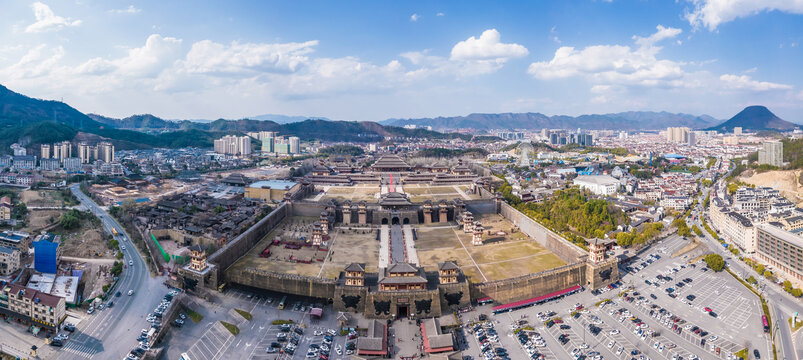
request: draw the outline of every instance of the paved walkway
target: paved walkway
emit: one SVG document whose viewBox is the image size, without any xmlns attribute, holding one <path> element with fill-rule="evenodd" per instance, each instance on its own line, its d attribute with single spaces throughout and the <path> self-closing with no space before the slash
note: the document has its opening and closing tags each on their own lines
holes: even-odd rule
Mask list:
<svg viewBox="0 0 803 360">
<path fill-rule="evenodd" d="M 417 255 L 417 251 L 415 245 L 412 229 L 410 225 L 404 225 L 403 228 L 404 241 L 406 252 L 407 261 L 412 264 L 419 266 L 419 260 Z"/>
<path fill-rule="evenodd" d="M 451 186 L 454 188 L 456 192 L 460 194 L 465 200 L 471 200 L 471 197 L 470 197 L 461 189 L 456 185 Z"/>
<path fill-rule="evenodd" d="M 402 237 L 402 232 L 401 225 L 396 224 L 390 226 L 390 238 L 391 260 L 393 263 L 404 262 L 406 261 L 405 250 L 405 246 L 404 241 Z"/>
<path fill-rule="evenodd" d="M 389 244 L 390 240 L 389 229 L 388 225 L 382 225 L 380 229 L 380 247 L 378 265 L 379 268 L 386 268 L 390 261 L 390 253 Z"/>
</svg>

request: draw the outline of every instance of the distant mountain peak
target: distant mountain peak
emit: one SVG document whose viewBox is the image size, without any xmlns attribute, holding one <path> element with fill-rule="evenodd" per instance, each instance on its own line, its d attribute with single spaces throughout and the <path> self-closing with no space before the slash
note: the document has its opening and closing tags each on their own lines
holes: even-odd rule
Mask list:
<svg viewBox="0 0 803 360">
<path fill-rule="evenodd" d="M 723 123 L 708 129 L 725 132 L 732 132 L 735 127 L 740 127 L 744 130 L 759 131 L 773 130 L 778 131 L 789 131 L 795 129 L 798 125 L 781 119 L 766 107 L 761 105 L 753 105 L 745 108 L 728 120 Z"/>
</svg>

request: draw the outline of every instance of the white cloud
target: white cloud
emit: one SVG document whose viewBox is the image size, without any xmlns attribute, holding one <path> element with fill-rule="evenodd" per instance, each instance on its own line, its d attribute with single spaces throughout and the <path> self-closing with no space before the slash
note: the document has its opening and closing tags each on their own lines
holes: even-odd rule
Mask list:
<svg viewBox="0 0 803 360">
<path fill-rule="evenodd" d="M 411 22 L 415 22 L 419 20 L 420 17 L 421 16 L 416 13 L 415 13 L 410 16 L 410 20 Z"/>
<path fill-rule="evenodd" d="M 193 44 L 191 49 L 187 55 L 184 65 L 189 73 L 243 74 L 265 72 L 295 72 L 304 64 L 309 61 L 308 54 L 312 53 L 318 44 L 317 40 L 300 43 L 259 44 L 255 43 L 240 43 L 234 42 L 228 46 L 207 40 L 203 40 Z"/>
<path fill-rule="evenodd" d="M 733 20 L 737 18 L 751 16 L 766 11 L 778 11 L 796 14 L 803 14 L 803 0 L 689 0 L 694 6 L 693 10 L 687 12 L 685 16 L 689 23 L 696 28 L 703 26 L 712 31 L 716 29 L 719 25 Z"/>
<path fill-rule="evenodd" d="M 636 36 L 634 34 L 633 38 L 636 44 L 642 47 L 652 46 L 656 43 L 662 40 L 676 37 L 677 36 L 682 33 L 682 30 L 677 28 L 665 27 L 661 25 L 656 25 L 657 32 L 645 38 Z"/>
<path fill-rule="evenodd" d="M 438 12 L 436 15 L 436 16 L 441 17 L 445 16 L 446 15 L 442 12 Z"/>
<path fill-rule="evenodd" d="M 31 5 L 36 21 L 26 27 L 25 31 L 29 33 L 35 33 L 59 30 L 66 27 L 73 27 L 81 24 L 81 20 L 74 20 L 55 15 L 48 5 L 40 2 L 36 2 Z"/>
<path fill-rule="evenodd" d="M 760 92 L 775 90 L 791 90 L 793 87 L 789 85 L 785 84 L 776 83 L 752 80 L 750 76 L 744 75 L 722 74 L 719 79 L 724 83 L 726 89 L 749 90 L 749 91 Z"/>
<path fill-rule="evenodd" d="M 669 28 L 658 25 L 656 33 L 646 38 L 634 37 L 635 41 L 639 46 L 635 48 L 621 45 L 601 45 L 589 46 L 581 50 L 568 46 L 560 47 L 550 61 L 532 63 L 528 69 L 528 73 L 537 79 L 554 79 L 578 76 L 584 76 L 596 83 L 607 84 L 622 84 L 651 86 L 660 85 L 664 86 L 675 83 L 685 75 L 680 63 L 669 60 L 663 60 L 656 57 L 661 48 L 655 45 L 659 41 L 677 36 L 681 30 Z"/>
<path fill-rule="evenodd" d="M 524 46 L 514 43 L 506 44 L 500 42 L 501 34 L 495 29 L 490 29 L 484 31 L 479 38 L 472 37 L 458 43 L 452 48 L 451 55 L 451 60 L 495 60 L 504 62 L 511 58 L 518 58 L 526 56 L 529 52 Z"/>
<path fill-rule="evenodd" d="M 0 69 L 0 76 L 4 79 L 14 80 L 30 78 L 40 78 L 48 75 L 64 56 L 65 52 L 61 46 L 51 49 L 47 49 L 46 45 L 40 45 L 30 49 L 15 63 L 3 69 Z"/>
<path fill-rule="evenodd" d="M 135 14 L 141 12 L 141 9 L 134 7 L 134 5 L 130 5 L 126 8 L 120 9 L 113 9 L 108 11 L 109 13 L 118 14 Z"/>
</svg>

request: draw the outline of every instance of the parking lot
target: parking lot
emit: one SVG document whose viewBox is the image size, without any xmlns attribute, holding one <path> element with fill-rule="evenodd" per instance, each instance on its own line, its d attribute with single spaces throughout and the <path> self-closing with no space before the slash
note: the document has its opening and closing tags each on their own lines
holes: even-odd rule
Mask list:
<svg viewBox="0 0 803 360">
<path fill-rule="evenodd" d="M 655 295 L 658 300 L 649 299 L 679 317 L 696 323 L 710 333 L 735 345 L 737 351 L 745 347 L 758 349 L 761 354 L 769 354 L 768 339 L 761 326 L 761 307 L 759 299 L 735 279 L 725 272 L 715 273 L 711 270 L 705 271 L 705 263 L 701 261 L 690 265 L 680 258 L 671 258 L 671 254 L 684 245 L 685 241 L 678 238 L 671 238 L 662 244 L 653 246 L 654 250 L 647 252 L 631 265 L 645 263 L 651 253 L 661 257 L 653 261 L 648 266 L 634 274 L 624 275 L 625 283 L 634 285 L 634 291 L 640 291 L 644 296 Z M 668 288 L 671 288 L 675 297 L 670 297 Z M 711 310 L 712 316 L 707 313 L 706 308 Z M 659 275 L 663 278 L 655 281 Z M 644 280 L 651 282 L 649 286 Z M 694 300 L 687 299 L 691 295 Z M 728 350 L 734 347 L 728 346 Z"/>
<path fill-rule="evenodd" d="M 286 359 L 307 359 L 307 352 L 316 347 L 320 349 L 324 342 L 324 336 L 315 334 L 337 329 L 336 313 L 329 307 L 324 307 L 324 316 L 322 320 L 310 319 L 309 315 L 310 299 L 287 297 L 284 309 L 279 309 L 279 303 L 283 295 L 251 292 L 241 289 L 228 289 L 210 302 L 200 300 L 198 312 L 205 317 L 199 324 L 189 322 L 179 331 L 171 334 L 168 351 L 168 358 L 178 358 L 184 351 L 192 360 L 245 359 L 263 360 Z M 246 321 L 239 326 L 240 333 L 234 337 L 219 321 L 232 321 L 227 314 L 232 307 L 250 312 L 253 316 L 252 321 Z M 278 335 L 282 333 L 280 325 L 272 323 L 276 320 L 293 320 L 292 329 L 286 333 L 299 337 L 292 355 L 286 352 L 288 341 L 278 341 Z M 347 337 L 337 334 L 333 339 L 330 348 L 329 359 L 338 360 L 349 358 L 346 354 Z M 283 346 L 275 351 L 268 352 L 269 347 L 278 343 Z M 338 355 L 335 351 L 336 346 L 341 349 L 342 355 Z M 304 334 L 297 334 L 294 329 L 299 328 Z"/>
<path fill-rule="evenodd" d="M 598 292 L 585 291 L 560 299 L 514 311 L 493 315 L 490 305 L 479 306 L 470 312 L 462 314 L 465 323 L 476 324 L 481 315 L 487 316 L 498 333 L 498 340 L 489 343 L 494 347 L 504 348 L 511 359 L 532 358 L 525 347 L 519 341 L 515 324 L 524 320 L 543 340 L 545 346 L 536 348 L 539 355 L 546 359 L 574 359 L 574 354 L 581 353 L 588 359 L 600 358 L 626 360 L 643 356 L 650 359 L 696 358 L 705 360 L 724 359 L 747 346 L 751 350 L 749 359 L 753 359 L 752 350 L 757 348 L 764 359 L 769 357 L 768 342 L 761 325 L 759 300 L 726 272 L 703 271 L 704 263 L 699 262 L 693 266 L 681 257 L 674 258 L 670 255 L 686 245 L 686 241 L 676 237 L 671 237 L 640 255 L 637 263 L 645 262 L 647 266 L 634 274 L 620 271 L 623 275 L 620 288 Z M 477 359 L 486 359 L 481 350 L 483 344 L 473 335 L 467 335 L 469 348 L 463 352 Z M 559 318 L 562 322 L 547 326 L 537 314 L 555 312 L 548 320 Z M 654 281 L 659 274 L 671 278 L 648 286 L 643 280 Z M 604 299 L 611 299 L 611 303 L 596 304 Z M 716 317 L 709 315 L 705 307 L 716 313 Z M 694 295 L 693 302 L 686 299 L 687 295 Z M 673 287 L 672 298 L 667 291 L 669 287 Z M 583 305 L 583 310 L 576 311 L 577 304 Z M 650 254 L 658 255 L 647 263 Z"/>
</svg>

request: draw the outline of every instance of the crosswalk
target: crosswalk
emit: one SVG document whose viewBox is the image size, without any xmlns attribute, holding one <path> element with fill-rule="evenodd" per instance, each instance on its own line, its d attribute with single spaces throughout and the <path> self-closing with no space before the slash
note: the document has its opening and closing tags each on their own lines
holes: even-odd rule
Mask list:
<svg viewBox="0 0 803 360">
<path fill-rule="evenodd" d="M 61 349 L 65 352 L 84 358 L 91 359 L 95 355 L 100 352 L 96 347 L 84 343 L 74 342 L 69 342 Z"/>
</svg>

